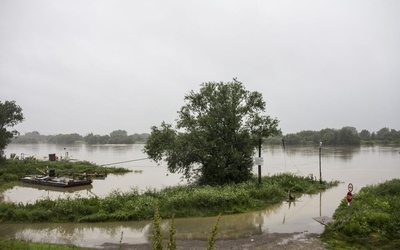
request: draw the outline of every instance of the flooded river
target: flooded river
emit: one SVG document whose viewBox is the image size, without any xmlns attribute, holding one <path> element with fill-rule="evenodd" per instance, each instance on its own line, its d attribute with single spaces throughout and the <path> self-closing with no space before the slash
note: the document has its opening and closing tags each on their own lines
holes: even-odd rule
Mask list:
<svg viewBox="0 0 400 250">
<path fill-rule="evenodd" d="M 321 216 L 327 216 L 331 217 L 341 200 L 347 194 L 347 185 L 351 182 L 354 186 L 354 192 L 358 192 L 363 186 L 382 182 L 394 178 L 400 178 L 400 147 L 343 147 L 337 148 L 323 147 L 321 164 L 322 168 L 322 179 L 327 180 L 339 180 L 343 182 L 337 187 L 315 195 L 303 195 L 295 202 L 278 204 L 260 211 L 234 215 L 222 216 L 218 227 L 218 238 L 240 238 L 275 232 L 282 233 L 300 232 L 319 233 L 323 232 L 323 227 L 311 218 Z M 167 173 L 166 164 L 158 165 L 146 158 L 142 151 L 142 145 L 117 145 L 89 146 L 82 144 L 70 146 L 59 146 L 51 144 L 23 145 L 10 144 L 6 150 L 6 154 L 15 153 L 21 157 L 34 156 L 39 159 L 54 153 L 59 156 L 67 156 L 73 159 L 85 160 L 99 164 L 110 164 L 131 169 L 134 172 L 123 175 L 109 175 L 105 180 L 95 180 L 90 187 L 72 191 L 68 190 L 52 190 L 33 186 L 21 185 L 5 191 L 2 195 L 3 202 L 33 202 L 37 199 L 65 197 L 88 197 L 93 195 L 104 196 L 115 190 L 128 191 L 133 188 L 144 190 L 148 188 L 160 188 L 172 185 L 184 184 L 179 175 Z M 19 224 L 0 224 L 0 235 L 35 241 L 77 245 L 87 247 L 100 247 L 106 243 L 119 243 L 123 232 L 123 243 L 135 244 L 148 242 L 149 230 L 152 221 L 135 222 L 89 223 L 59 223 Z M 263 150 L 264 163 L 262 167 L 262 175 L 268 175 L 283 172 L 291 172 L 306 176 L 312 174 L 319 177 L 319 149 L 311 147 L 288 148 L 284 151 L 281 147 L 268 147 Z M 205 218 L 184 218 L 175 220 L 175 227 L 177 231 L 177 238 L 186 239 L 207 239 L 208 234 L 215 222 L 215 216 Z M 169 220 L 163 220 L 164 226 L 167 231 Z M 257 173 L 256 165 L 253 173 Z"/>
</svg>

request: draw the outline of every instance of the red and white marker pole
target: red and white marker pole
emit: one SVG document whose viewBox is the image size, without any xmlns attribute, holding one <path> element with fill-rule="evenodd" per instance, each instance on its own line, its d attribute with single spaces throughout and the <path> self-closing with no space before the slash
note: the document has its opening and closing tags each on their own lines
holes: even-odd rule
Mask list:
<svg viewBox="0 0 400 250">
<path fill-rule="evenodd" d="M 348 207 L 352 201 L 352 197 L 353 185 L 354 184 L 350 183 L 348 185 L 348 191 L 347 195 Z"/>
</svg>

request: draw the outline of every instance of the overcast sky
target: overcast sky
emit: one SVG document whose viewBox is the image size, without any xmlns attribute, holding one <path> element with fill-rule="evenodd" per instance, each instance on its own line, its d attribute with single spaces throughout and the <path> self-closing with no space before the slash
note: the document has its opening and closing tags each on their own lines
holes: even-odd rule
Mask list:
<svg viewBox="0 0 400 250">
<path fill-rule="evenodd" d="M 129 134 L 150 132 L 150 127 L 165 122 L 175 124 L 177 112 L 184 104 L 183 99 L 191 90 L 198 91 L 201 83 L 212 81 L 230 81 L 235 77 L 242 82 L 247 90 L 261 92 L 267 104 L 266 113 L 280 121 L 280 127 L 284 134 L 308 130 L 353 126 L 360 130 L 377 131 L 384 127 L 400 130 L 400 0 L 317 1 L 258 1 L 244 0 L 180 1 L 56 0 L 39 1 L 0 0 L 0 101 L 13 100 L 23 109 L 26 121 L 14 127 L 23 134 L 34 130 L 46 135 L 63 133 L 106 134 L 119 129 L 126 130 Z"/>
</svg>

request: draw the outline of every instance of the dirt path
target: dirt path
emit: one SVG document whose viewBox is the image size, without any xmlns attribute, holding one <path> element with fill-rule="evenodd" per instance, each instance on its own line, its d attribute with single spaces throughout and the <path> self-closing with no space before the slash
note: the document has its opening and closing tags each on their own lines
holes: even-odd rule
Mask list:
<svg viewBox="0 0 400 250">
<path fill-rule="evenodd" d="M 217 250 L 227 249 L 232 250 L 244 250 L 287 249 L 291 250 L 306 249 L 320 250 L 325 249 L 325 244 L 320 241 L 318 234 L 310 234 L 298 233 L 282 234 L 275 233 L 271 234 L 268 234 L 252 236 L 248 238 L 229 240 L 217 240 L 214 249 Z M 177 240 L 177 248 L 180 250 L 202 250 L 207 249 L 208 243 L 207 241 L 193 240 Z M 126 244 L 122 244 L 122 246 L 114 244 L 105 244 L 102 246 L 106 249 L 129 249 L 146 250 L 151 249 L 151 245 L 149 244 L 132 245 Z"/>
</svg>

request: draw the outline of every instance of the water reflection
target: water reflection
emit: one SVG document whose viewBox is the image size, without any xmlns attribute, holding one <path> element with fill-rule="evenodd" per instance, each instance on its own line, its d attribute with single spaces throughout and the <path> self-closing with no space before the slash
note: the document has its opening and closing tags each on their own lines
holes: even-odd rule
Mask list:
<svg viewBox="0 0 400 250">
<path fill-rule="evenodd" d="M 71 187 L 64 188 L 58 187 L 46 186 L 31 184 L 24 183 L 20 185 L 20 187 L 27 188 L 28 188 L 41 191 L 41 190 L 49 192 L 51 191 L 52 192 L 69 193 L 73 193 L 77 191 L 81 191 L 83 190 L 90 191 L 93 187 L 93 185 L 86 185 Z"/>
<path fill-rule="evenodd" d="M 359 147 L 324 147 L 323 145 L 322 150 L 322 157 L 332 157 L 339 158 L 343 160 L 350 160 L 354 157 L 353 156 L 359 153 L 360 153 L 361 148 Z M 286 147 L 284 151 L 289 156 L 298 156 L 310 158 L 316 158 L 319 154 L 319 147 Z M 276 149 L 272 149 L 266 151 L 269 152 L 280 151 L 275 148 Z"/>
<path fill-rule="evenodd" d="M 87 247 L 95 247 L 107 243 L 118 243 L 123 231 L 123 243 L 136 244 L 150 242 L 152 221 L 141 221 L 139 222 L 90 223 L 61 223 L 19 224 L 0 224 L 0 234 L 14 238 L 29 240 L 65 244 L 72 244 Z M 274 226 L 270 219 L 274 214 L 278 213 L 283 204 L 276 204 L 264 210 L 248 213 L 221 216 L 218 228 L 218 239 L 231 239 L 240 238 L 267 233 L 270 227 Z M 208 217 L 204 218 L 175 218 L 176 239 L 186 239 L 207 240 L 208 236 L 218 217 Z M 162 222 L 161 226 L 166 237 L 168 234 L 170 220 L 167 219 Z"/>
</svg>

